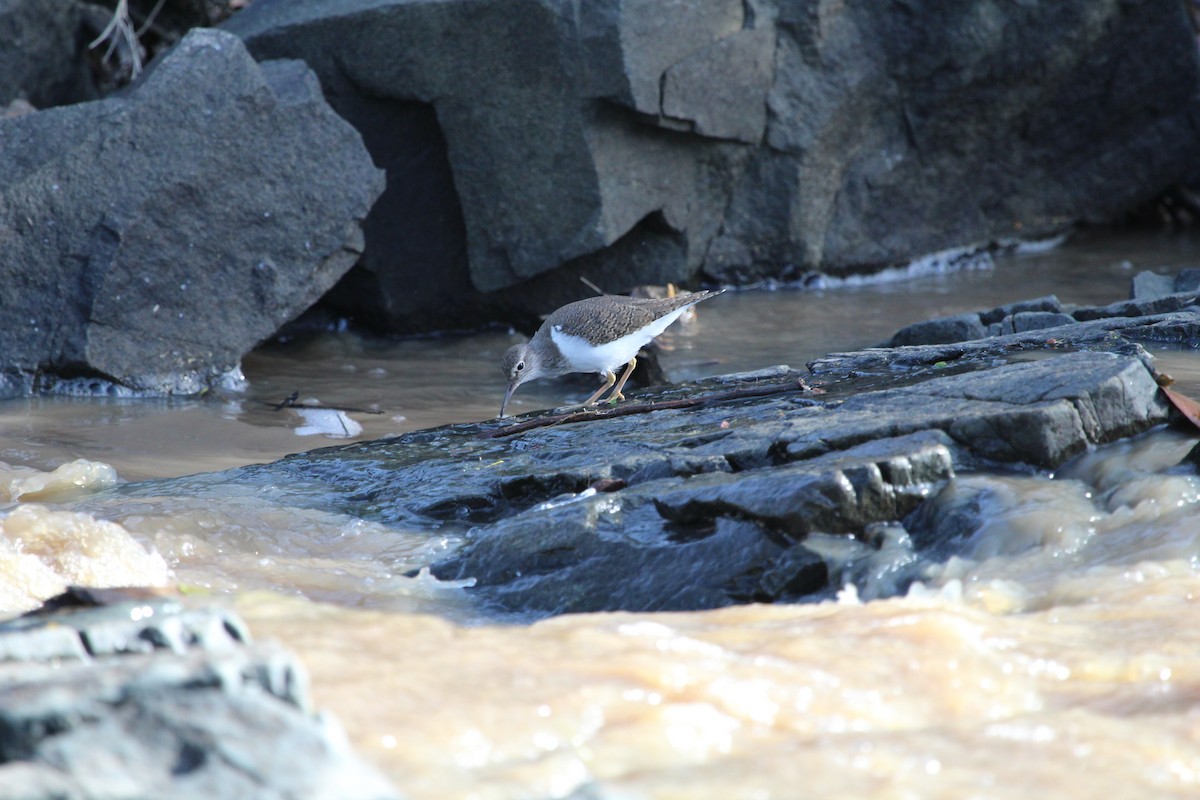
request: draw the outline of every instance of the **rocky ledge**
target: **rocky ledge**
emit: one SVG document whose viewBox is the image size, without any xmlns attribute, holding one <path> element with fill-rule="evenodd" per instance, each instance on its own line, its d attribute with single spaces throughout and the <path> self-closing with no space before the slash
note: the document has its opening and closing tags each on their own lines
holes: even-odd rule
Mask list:
<svg viewBox="0 0 1200 800">
<path fill-rule="evenodd" d="M 276 487 L 320 484 L 333 490 L 339 510 L 403 527 L 465 531 L 466 545 L 431 570 L 441 579 L 474 579 L 473 593 L 487 608 L 528 617 L 580 611 L 698 609 L 750 601 L 769 602 L 826 597 L 841 584 L 830 580 L 831 562 L 809 541 L 814 534 L 838 534 L 865 546 L 864 559 L 883 548 L 939 546 L 923 525 L 945 531 L 936 509 L 939 488 L 963 471 L 1031 472 L 1056 468 L 1093 445 L 1129 436 L 1168 421 L 1174 413 L 1140 342 L 1200 343 L 1200 315 L 1193 292 L 1124 303 L 1119 311 L 1070 308 L 1063 324 L 960 342 L 870 349 L 816 360 L 807 374 L 784 367 L 640 393 L 622 405 L 585 412 L 541 414 L 416 432 L 398 438 L 310 452 L 225 473 L 219 481 Z M 126 485 L 118 494 L 160 493 L 170 488 L 157 481 L 153 486 Z M 1002 329 L 1026 312 L 1023 305 L 999 316 Z M 895 561 L 897 591 L 904 589 L 904 557 Z M 1061 322 L 1056 312 L 1042 312 L 1041 322 Z"/>
</svg>

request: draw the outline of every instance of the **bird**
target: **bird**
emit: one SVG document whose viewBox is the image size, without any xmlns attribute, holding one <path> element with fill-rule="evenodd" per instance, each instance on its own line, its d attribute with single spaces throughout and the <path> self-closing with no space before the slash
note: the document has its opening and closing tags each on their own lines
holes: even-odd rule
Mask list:
<svg viewBox="0 0 1200 800">
<path fill-rule="evenodd" d="M 578 372 L 593 372 L 603 376 L 604 383 L 583 405 L 593 405 L 611 388 L 610 400 L 624 400 L 622 389 L 637 364 L 637 353 L 689 309 L 698 303 L 721 294 L 724 289 L 679 294 L 663 298 L 635 298 L 619 295 L 603 295 L 572 302 L 551 313 L 529 341 L 509 347 L 502 359 L 502 368 L 509 383 L 499 413 L 503 418 L 510 399 L 519 386 L 534 379 Z M 618 382 L 615 370 L 623 365 L 625 369 Z"/>
</svg>

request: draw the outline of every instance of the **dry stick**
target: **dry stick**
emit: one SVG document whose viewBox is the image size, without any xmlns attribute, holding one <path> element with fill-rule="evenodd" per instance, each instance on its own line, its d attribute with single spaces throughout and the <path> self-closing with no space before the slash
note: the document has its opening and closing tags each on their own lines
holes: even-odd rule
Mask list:
<svg viewBox="0 0 1200 800">
<path fill-rule="evenodd" d="M 608 294 L 596 284 L 584 276 L 580 276 L 579 280 L 598 294 L 602 296 Z"/>
<path fill-rule="evenodd" d="M 677 409 L 694 407 L 731 400 L 811 390 L 801 379 L 795 382 L 775 383 L 740 388 L 695 397 L 639 403 L 627 403 L 616 407 L 551 415 L 482 432 L 477 437 L 484 439 L 500 438 L 539 428 L 649 412 L 662 409 Z"/>
</svg>

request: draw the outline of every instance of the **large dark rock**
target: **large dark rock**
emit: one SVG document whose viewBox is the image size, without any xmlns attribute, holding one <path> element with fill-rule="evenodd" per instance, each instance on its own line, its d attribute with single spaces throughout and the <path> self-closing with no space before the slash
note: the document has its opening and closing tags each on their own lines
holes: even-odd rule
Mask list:
<svg viewBox="0 0 1200 800">
<path fill-rule="evenodd" d="M 255 64 L 236 37 L 216 30 L 197 29 L 123 96 L 0 120 L 0 279 L 4 286 L 0 308 L 0 393 L 81 388 L 62 379 L 76 377 L 142 392 L 195 394 L 238 365 L 243 354 L 312 304 L 354 263 L 361 247 L 360 223 L 383 184 L 354 130 L 327 107 L 313 74 L 299 61 Z"/>
<path fill-rule="evenodd" d="M 227 613 L 209 609 L 188 610 L 171 600 L 139 600 L 98 608 L 61 611 L 0 624 L 0 795 L 13 798 L 230 797 L 381 800 L 398 796 L 381 775 L 350 752 L 336 723 L 312 714 L 304 671 L 291 655 L 273 645 L 249 643 L 242 622 Z"/>
<path fill-rule="evenodd" d="M 809 272 L 858 272 L 951 248 L 1046 234 L 1081 220 L 1105 220 L 1147 200 L 1183 177 L 1200 154 L 1197 56 L 1191 24 L 1181 3 L 1068 0 L 1053 5 L 935 0 L 859 5 L 800 0 L 710 0 L 665 4 L 655 0 L 460 0 L 432 3 L 403 0 L 259 0 L 228 23 L 258 58 L 301 57 L 316 70 L 333 105 L 362 130 L 376 160 L 389 171 L 388 189 L 367 228 L 367 257 L 335 298 L 339 308 L 381 326 L 404 330 L 475 325 L 488 316 L 541 312 L 584 293 L 576 278 L 583 274 L 610 291 L 700 276 L 733 282 Z"/>
</svg>

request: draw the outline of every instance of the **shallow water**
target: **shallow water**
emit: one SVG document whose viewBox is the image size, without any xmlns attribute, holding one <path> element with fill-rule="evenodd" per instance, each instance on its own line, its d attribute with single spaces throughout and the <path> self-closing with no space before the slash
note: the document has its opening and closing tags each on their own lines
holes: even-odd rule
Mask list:
<svg viewBox="0 0 1200 800">
<path fill-rule="evenodd" d="M 186 492 L 114 500 L 97 490 L 125 481 L 204 473 L 332 444 L 494 416 L 503 390 L 498 356 L 518 336 L 495 330 L 475 336 L 382 342 L 336 333 L 261 349 L 246 359 L 247 392 L 194 401 L 37 398 L 0 404 L 0 565 L 0 607 L 12 611 L 32 606 L 67 583 L 177 583 L 237 607 L 258 637 L 283 639 L 309 666 L 318 705 L 339 717 L 354 742 L 385 768 L 409 797 L 793 797 L 799 794 L 868 797 L 1195 796 L 1200 789 L 1200 478 L 1184 459 L 1200 438 L 1163 430 L 1086 455 L 1051 476 L 964 476 L 945 492 L 986 492 L 990 514 L 955 559 L 926 566 L 922 581 L 903 597 L 865 602 L 851 589 L 836 603 L 787 607 L 749 606 L 702 613 L 573 615 L 526 626 L 498 626 L 477 615 L 462 588 L 404 575 L 454 548 L 456 531 L 400 530 L 323 509 L 321 486 L 236 489 L 200 474 L 185 481 Z M 696 322 L 665 337 L 662 365 L 676 379 L 790 363 L 882 341 L 908 322 L 1054 293 L 1067 302 L 1101 304 L 1125 298 L 1136 271 L 1200 265 L 1200 246 L 1185 239 L 1125 235 L 1072 242 L 1056 250 L 1000 256 L 989 266 L 889 283 L 823 289 L 731 292 L 702 305 Z M 515 413 L 585 397 L 587 384 L 538 382 L 516 393 Z M 1155 355 L 1184 391 L 1200 398 L 1200 358 L 1165 350 Z M 357 410 L 323 423 L 272 406 L 291 395 Z M 326 433 L 297 434 L 314 423 Z"/>
<path fill-rule="evenodd" d="M 285 345 L 269 345 L 248 355 L 243 366 L 249 385 L 246 392 L 199 400 L 148 400 L 44 398 L 0 402 L 0 461 L 47 469 L 82 456 L 111 464 L 126 481 L 225 469 L 345 441 L 369 439 L 450 423 L 494 418 L 505 388 L 498 361 L 505 348 L 522 338 L 517 332 L 491 331 L 472 336 L 393 341 L 365 340 L 351 334 L 325 334 Z M 995 256 L 990 265 L 908 279 L 829 289 L 728 292 L 703 304 L 693 324 L 671 328 L 660 340 L 666 348 L 661 360 L 669 378 L 680 380 L 782 364 L 798 367 L 823 354 L 878 344 L 910 322 L 1051 294 L 1074 304 L 1103 304 L 1127 298 L 1131 277 L 1145 268 L 1167 273 L 1186 266 L 1200 266 L 1200 242 L 1178 236 L 1125 234 L 1072 241 L 1055 250 Z M 359 436 L 345 437 L 336 420 L 327 434 L 296 435 L 306 422 L 296 410 L 272 408 L 296 391 L 299 400 L 382 412 L 346 415 L 363 429 Z M 513 398 L 513 414 L 585 398 L 593 385 L 587 376 L 569 384 L 540 381 L 523 386 Z M 1185 361 L 1175 377 L 1186 379 L 1191 366 Z"/>
</svg>

